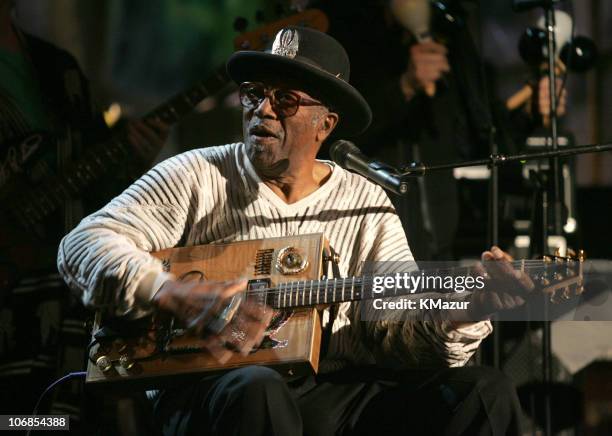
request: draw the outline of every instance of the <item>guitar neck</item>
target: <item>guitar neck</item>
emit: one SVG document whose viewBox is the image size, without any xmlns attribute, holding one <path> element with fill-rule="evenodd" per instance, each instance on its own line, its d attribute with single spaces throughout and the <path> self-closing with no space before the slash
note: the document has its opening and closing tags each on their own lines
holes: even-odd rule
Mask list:
<svg viewBox="0 0 612 436">
<path fill-rule="evenodd" d="M 188 113 L 201 101 L 207 97 L 215 94 L 220 90 L 228 83 L 229 79 L 227 75 L 225 66 L 221 66 L 215 70 L 213 74 L 205 80 L 199 82 L 188 90 L 177 94 L 166 102 L 145 115 L 144 120 L 161 120 L 168 124 L 172 124 Z"/>
<path fill-rule="evenodd" d="M 88 147 L 81 158 L 68 167 L 61 176 L 54 177 L 27 193 L 20 193 L 13 203 L 14 205 L 12 212 L 21 221 L 32 224 L 43 220 L 60 207 L 65 201 L 82 193 L 93 181 L 97 180 L 121 163 L 130 155 L 129 146 L 121 137 L 117 136 L 108 141 Z M 146 115 L 143 120 L 161 120 L 167 124 L 172 124 L 191 111 L 200 101 L 222 89 L 229 80 L 224 67 L 219 67 L 215 73 L 205 80 L 198 83 L 190 89 L 175 96 Z"/>
<path fill-rule="evenodd" d="M 472 278 L 472 283 L 468 286 L 464 280 L 461 285 L 464 291 L 483 289 L 477 282 L 483 279 L 475 273 L 474 267 L 456 267 L 444 269 L 428 269 L 396 274 L 302 281 L 281 283 L 274 287 L 249 291 L 250 294 L 265 295 L 265 300 L 268 305 L 276 309 L 289 309 L 345 302 L 406 296 L 424 292 L 445 293 L 459 292 L 459 283 L 455 281 L 454 277 Z M 512 262 L 513 269 L 524 271 L 535 282 L 548 284 L 546 289 L 553 291 L 575 283 L 575 280 L 559 280 L 552 284 L 548 277 L 558 277 L 559 267 L 567 277 L 576 277 L 572 261 L 567 261 L 560 265 L 541 260 L 521 260 Z"/>
<path fill-rule="evenodd" d="M 420 270 L 399 275 L 384 275 L 376 276 L 376 284 L 373 276 L 352 277 L 335 279 L 327 279 L 281 283 L 275 287 L 265 290 L 267 295 L 267 304 L 276 309 L 288 309 L 313 306 L 324 304 L 332 304 L 344 302 L 396 297 L 418 293 L 419 290 L 414 291 L 410 280 L 436 273 L 436 271 L 426 271 Z M 471 273 L 469 268 L 455 268 L 451 270 L 445 270 L 443 275 L 448 276 Z M 438 275 L 443 273 L 437 270 Z"/>
</svg>

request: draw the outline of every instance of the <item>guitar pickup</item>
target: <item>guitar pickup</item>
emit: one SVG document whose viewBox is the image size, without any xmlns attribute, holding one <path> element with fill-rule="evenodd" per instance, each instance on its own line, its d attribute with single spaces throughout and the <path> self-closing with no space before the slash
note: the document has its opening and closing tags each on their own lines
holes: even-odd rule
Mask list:
<svg viewBox="0 0 612 436">
<path fill-rule="evenodd" d="M 268 278 L 261 279 L 257 279 L 249 280 L 247 286 L 247 291 L 249 300 L 255 301 L 259 304 L 264 305 L 266 304 L 267 291 L 271 286 L 271 280 Z"/>
</svg>

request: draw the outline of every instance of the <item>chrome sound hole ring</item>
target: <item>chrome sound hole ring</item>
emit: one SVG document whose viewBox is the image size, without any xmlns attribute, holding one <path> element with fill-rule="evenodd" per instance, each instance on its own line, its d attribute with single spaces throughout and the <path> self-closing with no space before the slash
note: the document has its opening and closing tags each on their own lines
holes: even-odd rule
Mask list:
<svg viewBox="0 0 612 436">
<path fill-rule="evenodd" d="M 275 265 L 276 269 L 283 274 L 288 275 L 293 275 L 301 273 L 306 270 L 309 264 L 308 260 L 298 248 L 292 247 L 284 247 L 277 253 Z"/>
</svg>

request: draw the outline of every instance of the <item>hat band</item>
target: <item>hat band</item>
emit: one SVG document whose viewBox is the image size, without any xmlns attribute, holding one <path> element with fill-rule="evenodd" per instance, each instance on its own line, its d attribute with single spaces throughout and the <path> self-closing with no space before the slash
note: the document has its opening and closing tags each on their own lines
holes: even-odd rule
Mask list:
<svg viewBox="0 0 612 436">
<path fill-rule="evenodd" d="M 323 72 L 331 76 L 346 82 L 343 77 L 343 75 L 340 71 L 338 74 L 334 74 L 329 71 L 325 69 L 319 64 L 310 58 L 304 56 L 298 55 L 292 58 L 280 55 L 275 55 L 277 56 L 286 58 L 301 63 L 306 64 L 312 67 L 314 67 Z M 274 53 L 269 53 L 272 54 Z"/>
</svg>

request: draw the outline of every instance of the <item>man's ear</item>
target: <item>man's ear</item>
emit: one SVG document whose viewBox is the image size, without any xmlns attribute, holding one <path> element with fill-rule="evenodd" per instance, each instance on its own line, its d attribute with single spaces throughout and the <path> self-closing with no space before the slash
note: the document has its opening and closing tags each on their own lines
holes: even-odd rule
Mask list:
<svg viewBox="0 0 612 436">
<path fill-rule="evenodd" d="M 339 121 L 339 115 L 333 112 L 329 112 L 321 119 L 320 127 L 317 133 L 317 141 L 321 143 L 328 137 L 337 125 Z"/>
</svg>

